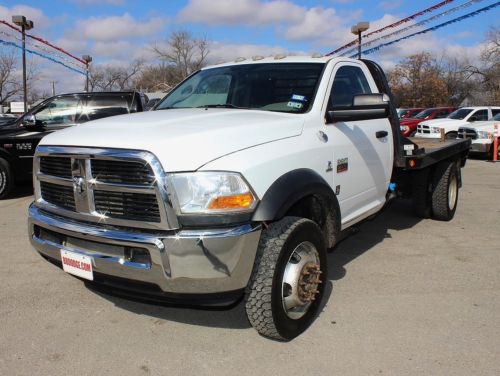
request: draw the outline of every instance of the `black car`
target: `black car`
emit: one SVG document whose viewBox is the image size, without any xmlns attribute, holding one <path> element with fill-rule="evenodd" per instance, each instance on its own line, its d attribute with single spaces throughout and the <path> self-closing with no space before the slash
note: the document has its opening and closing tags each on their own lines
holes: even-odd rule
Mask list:
<svg viewBox="0 0 500 376">
<path fill-rule="evenodd" d="M 73 93 L 54 96 L 44 101 L 12 123 L 0 126 L 0 199 L 6 198 L 16 183 L 31 181 L 32 169 L 32 161 L 35 150 L 41 138 L 50 133 L 71 126 L 106 117 L 143 111 L 144 105 L 140 92 L 126 92 Z"/>
</svg>

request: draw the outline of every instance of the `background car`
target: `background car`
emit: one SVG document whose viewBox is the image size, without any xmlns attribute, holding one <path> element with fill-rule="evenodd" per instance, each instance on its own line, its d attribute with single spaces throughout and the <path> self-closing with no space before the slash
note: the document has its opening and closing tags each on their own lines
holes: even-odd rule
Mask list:
<svg viewBox="0 0 500 376">
<path fill-rule="evenodd" d="M 429 120 L 421 122 L 417 127 L 417 132 L 415 133 L 415 137 L 428 138 L 440 138 L 441 129 L 443 128 L 446 138 L 453 139 L 457 138 L 459 128 L 463 126 L 468 126 L 468 124 L 478 121 L 485 121 L 497 115 L 500 111 L 500 107 L 496 106 L 479 106 L 477 107 L 463 107 L 458 109 L 452 113 L 446 118 Z"/>
<path fill-rule="evenodd" d="M 426 108 L 407 108 L 405 109 L 398 109 L 398 115 L 400 119 L 412 117 L 412 116 L 417 114 Z"/>
<path fill-rule="evenodd" d="M 77 93 L 57 95 L 46 100 L 13 122 L 0 126 L 0 199 L 7 197 L 15 184 L 32 180 L 32 161 L 37 145 L 44 136 L 55 131 L 94 120 L 117 115 L 133 113 L 143 111 L 143 101 L 139 92 L 97 92 L 93 93 Z"/>
<path fill-rule="evenodd" d="M 435 119 L 445 118 L 456 109 L 452 107 L 436 107 L 432 108 L 426 109 L 420 112 L 413 117 L 401 119 L 400 123 L 400 127 L 402 136 L 407 137 L 413 136 L 417 129 L 417 125 L 421 122 L 426 120 Z"/>
</svg>

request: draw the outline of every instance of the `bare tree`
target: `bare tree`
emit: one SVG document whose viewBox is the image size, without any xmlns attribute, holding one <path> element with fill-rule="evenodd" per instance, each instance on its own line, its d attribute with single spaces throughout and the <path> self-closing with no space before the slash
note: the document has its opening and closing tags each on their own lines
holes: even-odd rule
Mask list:
<svg viewBox="0 0 500 376">
<path fill-rule="evenodd" d="M 120 90 L 119 91 L 134 89 L 134 83 L 133 78 L 140 72 L 143 67 L 144 63 L 142 60 L 135 60 L 130 65 L 126 66 L 96 65 L 92 66 L 89 73 L 89 91 L 95 91 L 97 90 L 106 91 Z"/>
<path fill-rule="evenodd" d="M 483 91 L 487 93 L 485 97 L 486 104 L 498 104 L 500 101 L 500 28 L 496 27 L 492 27 L 487 34 L 486 45 L 482 50 L 480 62 L 469 66 L 468 69 L 471 75 L 479 76 L 483 86 Z"/>
<path fill-rule="evenodd" d="M 163 62 L 159 64 L 145 67 L 137 77 L 135 81 L 135 87 L 145 91 L 154 92 L 158 91 L 163 92 L 167 92 L 171 90 L 175 84 L 177 75 L 175 68 Z"/>
<path fill-rule="evenodd" d="M 2 50 L 0 53 L 0 105 L 2 105 L 22 91 L 22 83 L 16 73 L 17 66 L 16 61 L 17 63 L 16 57 L 13 51 L 6 51 Z"/>
<path fill-rule="evenodd" d="M 209 53 L 209 42 L 206 37 L 196 38 L 189 32 L 184 30 L 172 32 L 168 39 L 165 47 L 156 45 L 152 48 L 158 57 L 173 68 L 175 73 L 174 81 L 170 85 L 174 85 L 181 81 L 195 71 L 201 68 L 206 64 L 206 60 Z"/>
</svg>

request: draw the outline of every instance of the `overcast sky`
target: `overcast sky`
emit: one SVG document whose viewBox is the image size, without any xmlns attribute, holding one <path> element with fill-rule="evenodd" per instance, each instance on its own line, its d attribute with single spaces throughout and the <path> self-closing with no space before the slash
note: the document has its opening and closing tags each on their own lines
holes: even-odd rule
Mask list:
<svg viewBox="0 0 500 376">
<path fill-rule="evenodd" d="M 370 21 L 372 30 L 381 27 L 441 2 L 437 0 L 420 1 L 398 0 L 387 1 L 365 0 L 225 0 L 167 0 L 163 1 L 141 0 L 57 0 L 19 1 L 2 0 L 0 7 L 0 19 L 10 21 L 12 14 L 24 14 L 35 22 L 35 28 L 30 32 L 60 46 L 77 55 L 90 54 L 96 63 L 122 64 L 136 58 L 152 59 L 151 45 L 164 41 L 171 31 L 182 29 L 190 31 L 196 36 L 205 36 L 212 42 L 210 57 L 211 61 L 235 59 L 240 56 L 265 55 L 280 53 L 327 53 L 353 39 L 349 27 L 359 21 Z M 369 57 L 382 63 L 386 68 L 392 66 L 401 58 L 420 51 L 445 52 L 452 55 L 466 55 L 473 59 L 477 57 L 486 32 L 490 26 L 498 25 L 500 17 L 500 6 L 491 11 L 441 29 L 435 32 L 414 38 L 383 49 Z M 59 88 L 66 90 L 81 90 L 82 77 L 54 64 L 43 64 L 44 82 L 56 81 Z M 447 21 L 497 2 L 490 0 L 482 0 L 467 8 L 439 19 L 413 32 Z M 465 0 L 458 0 L 432 13 L 418 18 L 417 22 L 465 3 Z M 11 32 L 4 26 L 0 25 L 0 32 Z M 0 34 L 0 39 L 8 40 L 7 34 Z"/>
</svg>

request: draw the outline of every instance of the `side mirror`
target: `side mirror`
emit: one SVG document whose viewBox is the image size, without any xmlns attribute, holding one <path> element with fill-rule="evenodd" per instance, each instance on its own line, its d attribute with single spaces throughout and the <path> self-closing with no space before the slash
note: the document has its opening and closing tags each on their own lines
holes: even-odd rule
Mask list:
<svg viewBox="0 0 500 376">
<path fill-rule="evenodd" d="M 328 123 L 343 121 L 343 122 L 350 121 L 364 120 L 386 118 L 389 116 L 389 98 L 384 94 L 362 94 L 353 96 L 352 106 L 337 106 L 326 112 L 326 119 Z"/>
<path fill-rule="evenodd" d="M 36 124 L 36 119 L 35 115 L 31 114 L 26 114 L 28 115 L 25 115 L 22 121 L 23 125 L 24 126 L 28 128 L 32 128 L 36 127 L 37 123 Z"/>
</svg>

